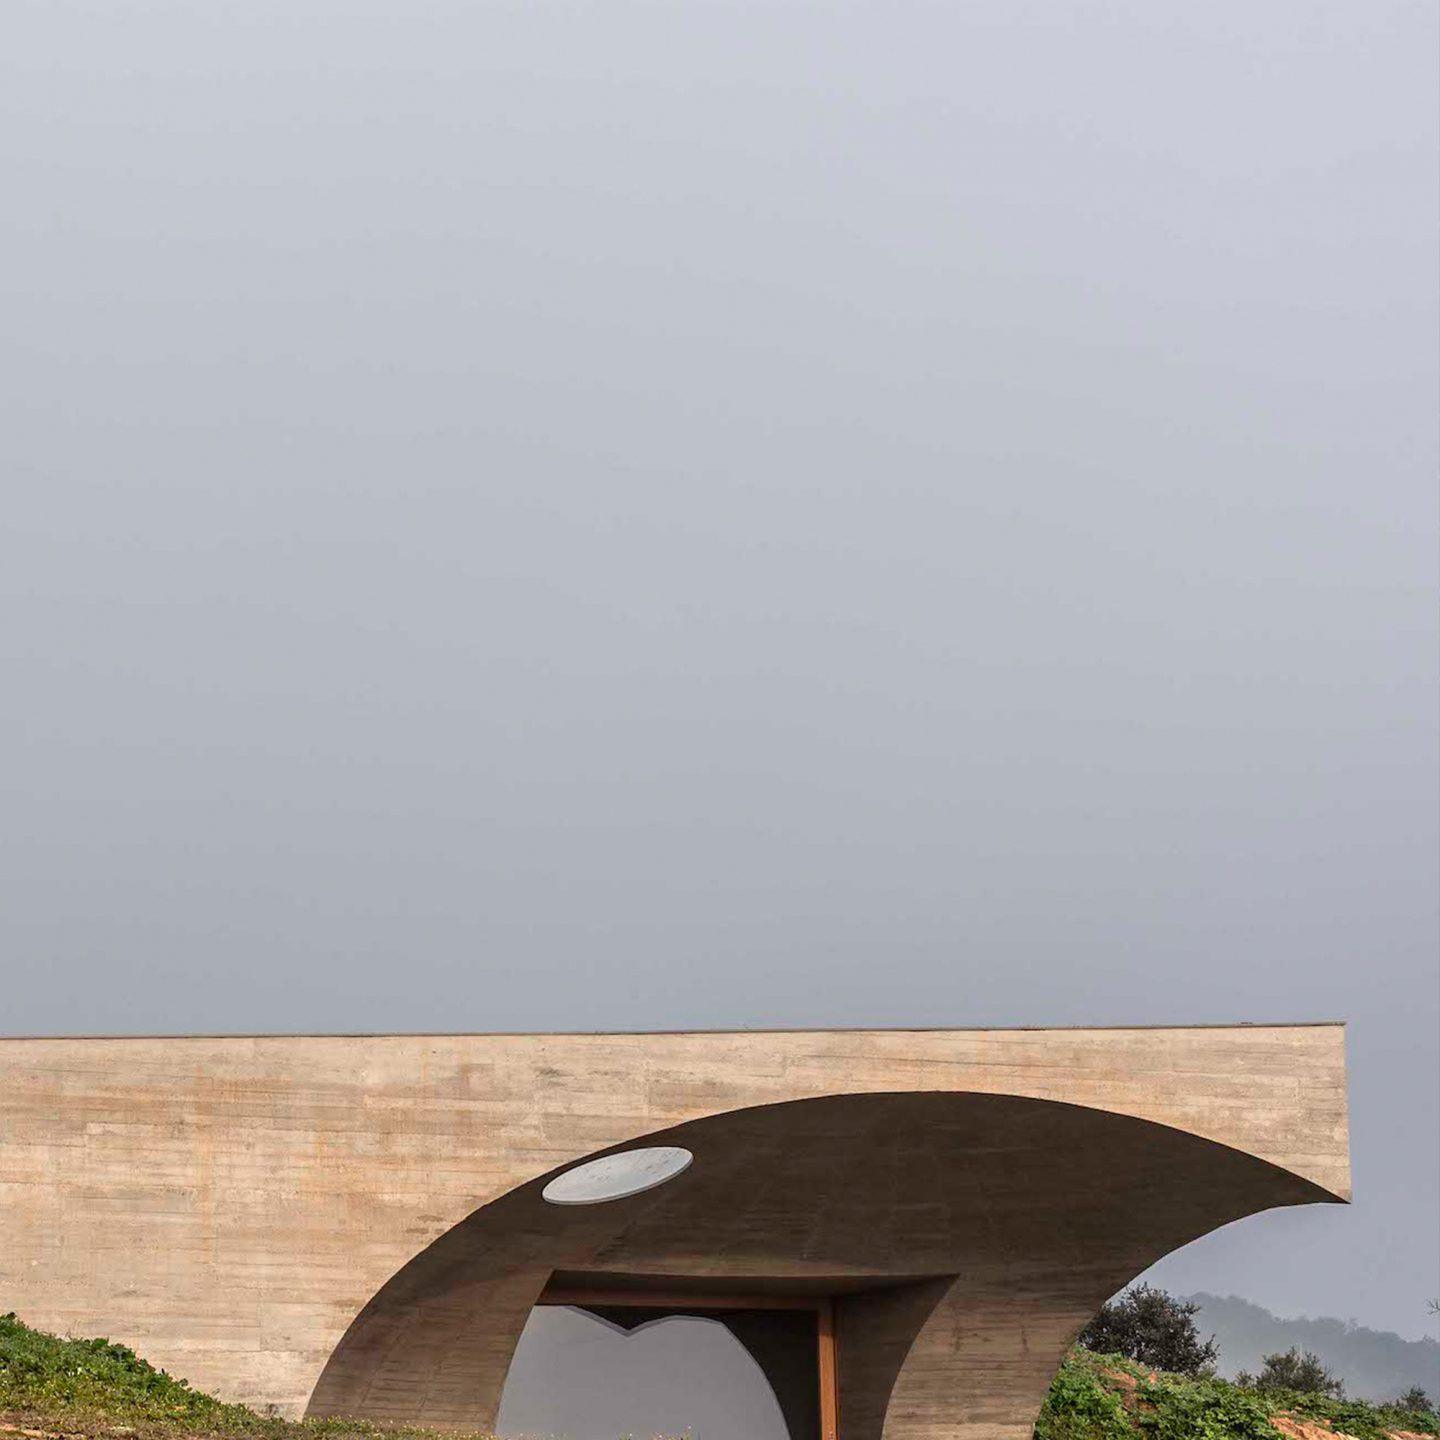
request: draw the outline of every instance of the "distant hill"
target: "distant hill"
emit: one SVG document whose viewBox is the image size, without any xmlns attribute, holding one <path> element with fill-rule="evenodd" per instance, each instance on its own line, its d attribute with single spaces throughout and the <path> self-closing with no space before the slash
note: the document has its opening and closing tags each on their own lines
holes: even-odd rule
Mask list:
<svg viewBox="0 0 1440 1440">
<path fill-rule="evenodd" d="M 1410 1341 L 1394 1333 L 1370 1329 L 1333 1318 L 1281 1318 L 1259 1306 L 1232 1296 L 1222 1297 L 1201 1293 L 1184 1297 L 1202 1307 L 1196 1322 L 1203 1336 L 1214 1332 L 1219 1346 L 1219 1373 L 1232 1378 L 1239 1370 L 1259 1371 L 1263 1355 L 1296 1347 L 1314 1352 L 1346 1385 L 1346 1393 L 1361 1399 L 1388 1400 L 1417 1384 L 1435 1398 L 1440 1398 L 1440 1343 L 1432 1338 Z"/>
</svg>

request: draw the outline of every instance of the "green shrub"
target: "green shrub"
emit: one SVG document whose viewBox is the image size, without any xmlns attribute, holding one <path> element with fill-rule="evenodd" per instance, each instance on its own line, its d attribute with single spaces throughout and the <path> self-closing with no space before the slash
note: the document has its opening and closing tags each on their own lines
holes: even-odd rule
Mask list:
<svg viewBox="0 0 1440 1440">
<path fill-rule="evenodd" d="M 1143 1365 L 1173 1373 L 1197 1375 L 1211 1375 L 1218 1352 L 1214 1336 L 1202 1342 L 1194 1320 L 1201 1307 L 1142 1283 L 1123 1292 L 1119 1297 L 1103 1306 L 1079 1337 L 1079 1343 L 1094 1353 L 1123 1355 Z"/>
<path fill-rule="evenodd" d="M 1244 1389 L 1264 1391 L 1280 1391 L 1324 1395 L 1339 1399 L 1344 1397 L 1344 1382 L 1334 1375 L 1313 1352 L 1296 1350 L 1293 1346 L 1289 1351 L 1265 1355 L 1260 1373 L 1255 1375 L 1241 1371 L 1235 1383 Z"/>
<path fill-rule="evenodd" d="M 1090 1356 L 1078 1351 L 1069 1356 L 1054 1379 L 1034 1432 L 1036 1440 L 1130 1440 L 1138 1434 L 1129 1421 L 1122 1401 L 1113 1388 L 1107 1387 Z"/>
</svg>

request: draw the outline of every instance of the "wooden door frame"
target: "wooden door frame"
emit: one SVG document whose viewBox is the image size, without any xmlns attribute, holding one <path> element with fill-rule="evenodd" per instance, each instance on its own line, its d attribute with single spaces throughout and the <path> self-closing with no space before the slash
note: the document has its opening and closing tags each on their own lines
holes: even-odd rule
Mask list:
<svg viewBox="0 0 1440 1440">
<path fill-rule="evenodd" d="M 820 1432 L 819 1440 L 839 1440 L 838 1409 L 838 1376 L 833 1299 L 828 1296 L 804 1296 L 755 1293 L 724 1293 L 663 1290 L 646 1291 L 598 1288 L 554 1287 L 546 1289 L 534 1303 L 538 1306 L 571 1306 L 581 1308 L 625 1307 L 680 1311 L 709 1310 L 776 1310 L 809 1311 L 816 1315 L 816 1350 Z"/>
</svg>

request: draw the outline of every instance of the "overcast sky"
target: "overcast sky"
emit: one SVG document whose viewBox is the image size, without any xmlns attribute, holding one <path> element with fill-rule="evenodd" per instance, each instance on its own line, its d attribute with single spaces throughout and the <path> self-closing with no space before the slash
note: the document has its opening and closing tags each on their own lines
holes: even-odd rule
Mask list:
<svg viewBox="0 0 1440 1440">
<path fill-rule="evenodd" d="M 1165 1281 L 1421 1335 L 1440 1282 L 1437 1175 L 1437 12 L 1432 0 L 1240 3 L 520 0 L 13 0 L 0 11 L 0 326 L 2 333 L 0 1028 L 15 1033 L 1350 1021 L 1356 1204 L 1252 1219 L 1162 1267 Z"/>
</svg>

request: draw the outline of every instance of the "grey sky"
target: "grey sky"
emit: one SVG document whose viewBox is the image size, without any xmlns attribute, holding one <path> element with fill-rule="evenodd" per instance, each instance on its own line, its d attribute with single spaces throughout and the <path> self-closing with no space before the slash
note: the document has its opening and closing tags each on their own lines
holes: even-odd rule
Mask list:
<svg viewBox="0 0 1440 1440">
<path fill-rule="evenodd" d="M 1349 1018 L 1357 1204 L 1268 1217 L 1209 1238 L 1161 1270 L 1173 1283 L 1420 1334 L 1440 1270 L 1437 1169 L 1436 8 L 1430 1 L 1242 4 L 485 3 L 379 0 L 14 0 L 0 11 L 4 508 L 0 576 L 3 1029 L 10 1032 L 607 1028 L 732 1025 L 1106 1023 Z"/>
</svg>

